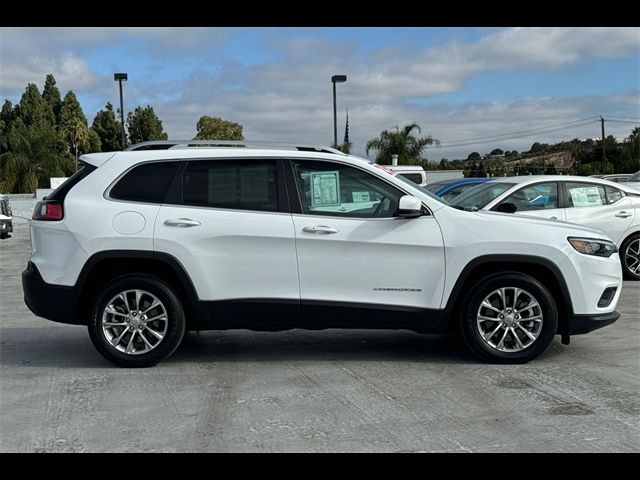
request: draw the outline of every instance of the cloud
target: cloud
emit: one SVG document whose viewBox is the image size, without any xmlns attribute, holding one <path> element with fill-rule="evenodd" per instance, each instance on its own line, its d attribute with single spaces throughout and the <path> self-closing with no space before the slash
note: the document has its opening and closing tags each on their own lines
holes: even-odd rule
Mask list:
<svg viewBox="0 0 640 480">
<path fill-rule="evenodd" d="M 308 34 L 272 29 L 250 40 L 250 30 L 191 28 L 4 28 L 0 30 L 0 95 L 23 90 L 27 82 L 43 83 L 46 73 L 53 72 L 62 91 L 73 89 L 91 100 L 94 110 L 85 110 L 89 120 L 107 100 L 117 104 L 114 82 L 103 73 L 116 67 L 108 62 L 136 59 L 142 69 L 125 87 L 126 112 L 138 105 L 153 104 L 171 138 L 192 138 L 195 134 L 195 124 L 201 115 L 215 115 L 244 124 L 246 138 L 330 144 L 333 132 L 331 74 L 348 74 L 348 82 L 338 85 L 339 123 L 343 129 L 345 105 L 350 108 L 350 133 L 357 153 L 364 153 L 365 142 L 385 129 L 415 121 L 445 145 L 459 144 L 461 139 L 494 136 L 498 133 L 563 123 L 609 111 L 638 116 L 638 90 L 619 94 L 586 96 L 570 98 L 528 98 L 515 101 L 472 103 L 461 105 L 436 104 L 439 95 L 461 92 L 467 81 L 483 73 L 509 71 L 555 72 L 594 59 L 639 55 L 640 28 L 518 28 L 485 30 L 484 35 L 470 41 L 452 40 L 422 48 L 392 44 L 373 50 L 351 41 L 337 41 L 317 29 Z M 261 51 L 261 61 L 247 62 L 249 50 L 236 49 L 240 56 L 233 59 L 225 49 L 231 37 L 245 41 L 243 48 Z M 598 136 L 595 126 L 546 134 L 548 141 L 576 136 Z M 430 157 L 466 155 L 473 147 L 444 147 L 427 151 Z M 521 150 L 540 138 L 506 140 L 485 146 Z M 99 72 L 86 59 L 108 48 L 119 52 L 106 58 Z M 624 124 L 610 125 L 613 132 L 622 136 L 628 129 Z M 482 154 L 485 143 L 475 146 Z"/>
</svg>

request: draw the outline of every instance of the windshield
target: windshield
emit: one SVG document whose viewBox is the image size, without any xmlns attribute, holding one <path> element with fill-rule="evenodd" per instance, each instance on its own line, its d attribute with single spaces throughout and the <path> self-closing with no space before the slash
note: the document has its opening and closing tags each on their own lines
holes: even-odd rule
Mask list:
<svg viewBox="0 0 640 480">
<path fill-rule="evenodd" d="M 449 205 L 444 200 L 423 187 L 400 175 L 393 177 L 399 180 L 408 185 L 422 192 L 429 197 L 434 199 L 446 205 Z"/>
<path fill-rule="evenodd" d="M 512 183 L 496 182 L 491 181 L 479 185 L 462 194 L 453 200 L 452 205 L 471 210 L 477 210 L 482 208 L 510 188 L 516 184 Z"/>
<path fill-rule="evenodd" d="M 448 182 L 441 182 L 439 183 L 434 183 L 426 185 L 424 188 L 434 193 L 439 190 L 443 188 L 449 184 Z"/>
<path fill-rule="evenodd" d="M 640 182 L 640 171 L 638 171 L 627 180 L 629 182 Z"/>
</svg>

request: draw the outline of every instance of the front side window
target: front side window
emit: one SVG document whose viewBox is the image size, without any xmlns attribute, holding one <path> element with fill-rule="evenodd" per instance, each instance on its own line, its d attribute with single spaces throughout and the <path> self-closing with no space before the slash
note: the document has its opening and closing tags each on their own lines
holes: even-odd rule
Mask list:
<svg viewBox="0 0 640 480">
<path fill-rule="evenodd" d="M 277 192 L 277 181 L 275 161 L 271 160 L 208 160 L 189 162 L 183 174 L 182 181 L 182 204 L 186 205 L 245 210 L 268 211 L 278 211 Z"/>
<path fill-rule="evenodd" d="M 502 183 L 489 181 L 483 184 L 477 185 L 475 187 L 455 198 L 452 205 L 470 210 L 474 210 L 481 209 L 514 185 L 513 183 Z"/>
<path fill-rule="evenodd" d="M 307 214 L 366 218 L 378 218 L 393 217 L 398 209 L 399 200 L 403 193 L 387 183 L 368 173 L 352 167 L 330 162 L 302 161 L 295 161 L 294 166 L 303 213 Z"/>
<path fill-rule="evenodd" d="M 478 185 L 477 183 L 465 183 L 467 184 L 462 184 L 455 187 L 450 190 L 441 196 L 443 199 L 451 203 L 456 198 L 460 195 L 470 190 Z"/>
<path fill-rule="evenodd" d="M 554 181 L 550 183 L 543 183 L 525 186 L 507 197 L 502 203 L 511 203 L 515 205 L 518 212 L 523 211 L 539 210 L 544 209 L 553 209 L 558 208 L 558 198 L 557 185 Z"/>
<path fill-rule="evenodd" d="M 566 183 L 567 193 L 567 206 L 579 208 L 586 207 L 596 207 L 606 205 L 607 201 L 606 199 L 605 188 L 601 185 L 586 183 Z"/>
<path fill-rule="evenodd" d="M 109 196 L 114 199 L 159 204 L 164 203 L 167 193 L 169 189 L 179 162 L 171 161 L 173 162 L 152 162 L 139 165 L 133 168 L 122 177 L 111 190 Z M 53 194 L 49 198 L 53 198 Z"/>
</svg>

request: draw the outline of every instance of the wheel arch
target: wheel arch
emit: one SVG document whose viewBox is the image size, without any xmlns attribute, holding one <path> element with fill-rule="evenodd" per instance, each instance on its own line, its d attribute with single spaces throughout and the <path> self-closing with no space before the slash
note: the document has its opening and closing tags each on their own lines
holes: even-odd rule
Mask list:
<svg viewBox="0 0 640 480">
<path fill-rule="evenodd" d="M 494 254 L 481 256 L 472 260 L 464 267 L 450 293 L 445 307 L 446 317 L 450 323 L 450 328 L 456 322 L 460 313 L 461 302 L 460 298 L 476 282 L 489 275 L 502 272 L 520 272 L 531 276 L 542 283 L 549 291 L 556 302 L 559 315 L 558 322 L 558 333 L 568 336 L 568 320 L 573 314 L 573 308 L 570 293 L 563 275 L 555 263 L 546 258 L 531 255 Z"/>
<path fill-rule="evenodd" d="M 195 319 L 201 318 L 208 313 L 200 304 L 193 282 L 180 262 L 174 256 L 160 252 L 138 251 L 132 250 L 114 250 L 100 252 L 93 255 L 88 259 L 79 276 L 76 285 L 80 287 L 77 294 L 76 317 L 84 325 L 92 302 L 95 297 L 99 288 L 110 280 L 123 275 L 145 274 L 153 276 L 165 282 L 172 287 L 181 301 L 186 314 L 187 326 Z"/>
</svg>

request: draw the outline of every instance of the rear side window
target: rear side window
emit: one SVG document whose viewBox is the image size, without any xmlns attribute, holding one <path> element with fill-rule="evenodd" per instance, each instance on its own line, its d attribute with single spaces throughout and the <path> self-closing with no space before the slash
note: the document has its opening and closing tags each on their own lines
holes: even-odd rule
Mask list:
<svg viewBox="0 0 640 480">
<path fill-rule="evenodd" d="M 615 188 L 607 186 L 605 188 L 606 194 L 607 204 L 613 204 L 619 201 L 622 197 L 622 195 L 620 191 Z"/>
<path fill-rule="evenodd" d="M 236 160 L 230 161 L 216 160 L 190 162 L 184 172 L 182 180 L 182 203 L 188 205 L 231 209 L 265 211 L 278 211 L 277 178 L 275 160 Z"/>
<path fill-rule="evenodd" d="M 114 199 L 159 204 L 164 203 L 168 191 L 171 184 L 179 162 L 154 162 L 152 163 L 146 163 L 135 167 L 127 173 L 116 184 L 111 190 L 110 197 Z"/>
<path fill-rule="evenodd" d="M 588 207 L 595 207 L 605 205 L 606 201 L 605 189 L 602 185 L 586 183 L 568 183 L 566 185 L 568 196 L 568 206 L 577 208 Z"/>
</svg>

